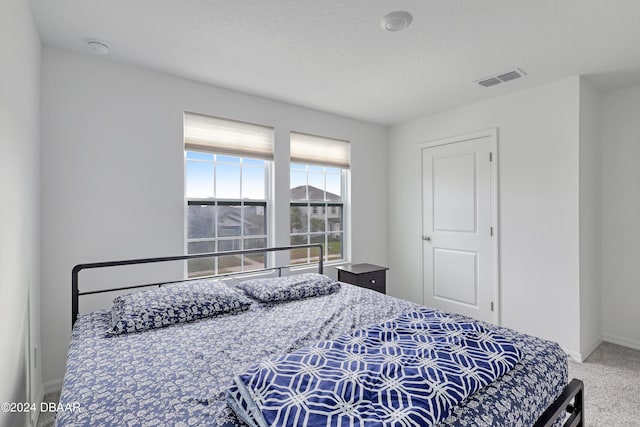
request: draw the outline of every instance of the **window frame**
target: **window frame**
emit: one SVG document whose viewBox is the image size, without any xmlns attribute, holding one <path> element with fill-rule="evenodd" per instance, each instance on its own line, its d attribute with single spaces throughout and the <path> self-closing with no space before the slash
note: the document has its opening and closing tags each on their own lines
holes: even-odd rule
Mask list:
<svg viewBox="0 0 640 427">
<path fill-rule="evenodd" d="M 266 248 L 272 244 L 273 239 L 271 227 L 273 213 L 271 197 L 273 161 L 245 156 L 230 155 L 225 153 L 218 153 L 213 150 L 190 148 L 184 147 L 184 253 L 189 254 L 189 243 L 213 242 L 213 252 L 219 251 L 219 241 L 240 241 L 240 249 L 244 248 L 245 239 L 264 239 Z M 241 220 L 240 234 L 236 236 L 218 236 L 218 206 L 240 206 L 242 210 L 241 218 L 244 218 L 244 206 L 256 206 L 263 207 L 265 216 L 264 221 L 265 235 L 245 235 L 244 220 Z M 213 197 L 188 197 L 188 161 L 213 164 Z M 189 206 L 204 205 L 216 206 L 213 237 L 193 238 L 189 236 Z M 216 198 L 217 170 L 217 164 L 228 165 L 238 165 L 240 170 L 239 177 L 239 198 Z M 260 199 L 242 198 L 244 168 L 264 168 L 264 198 Z M 213 160 L 193 159 L 188 158 L 189 152 L 208 154 L 213 156 Z M 191 275 L 188 261 L 185 261 L 184 278 L 205 277 L 209 275 Z M 219 260 L 222 256 L 213 258 L 213 275 L 222 274 L 219 270 Z M 218 161 L 218 156 L 239 158 L 241 162 L 237 163 Z M 264 167 L 247 164 L 244 164 L 244 159 L 264 161 Z M 254 270 L 245 270 L 245 255 L 241 255 L 240 271 L 250 273 Z M 271 265 L 271 257 L 265 256 L 263 269 Z"/>
<path fill-rule="evenodd" d="M 306 236 L 306 242 L 310 243 L 314 235 L 324 235 L 324 265 L 334 265 L 347 263 L 350 259 L 350 231 L 349 226 L 350 204 L 349 191 L 350 170 L 330 165 L 323 166 L 318 164 L 290 162 L 289 167 L 289 213 L 293 206 L 306 207 L 308 213 L 306 232 L 295 233 L 291 231 L 291 216 L 288 229 L 289 241 L 292 245 L 293 236 L 299 237 Z M 308 190 L 309 182 L 309 173 L 319 173 L 311 168 L 323 167 L 324 200 L 313 200 L 309 198 Z M 307 189 L 306 200 L 300 199 L 291 199 L 291 175 L 293 171 L 306 173 L 306 184 Z M 328 200 L 326 196 L 327 174 L 327 169 L 334 169 L 339 170 L 340 182 L 340 200 Z M 339 259 L 329 259 L 329 235 L 337 233 L 342 235 L 341 255 Z M 324 207 L 325 223 L 324 232 L 312 232 L 310 223 L 312 212 L 317 212 L 318 207 Z M 338 207 L 342 208 L 341 220 L 342 224 L 342 230 L 337 232 L 328 230 L 328 219 L 330 215 L 330 210 Z M 296 258 L 302 261 L 294 263 L 290 258 L 290 263 L 295 268 L 296 266 L 305 267 L 305 263 L 314 262 L 317 257 L 312 257 L 308 248 L 306 259 Z M 295 166 L 304 166 L 303 170 Z"/>
</svg>

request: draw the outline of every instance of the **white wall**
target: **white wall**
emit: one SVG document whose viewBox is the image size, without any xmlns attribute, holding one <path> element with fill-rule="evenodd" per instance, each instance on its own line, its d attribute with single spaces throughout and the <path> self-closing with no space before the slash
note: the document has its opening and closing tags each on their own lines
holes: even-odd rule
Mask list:
<svg viewBox="0 0 640 427">
<path fill-rule="evenodd" d="M 494 127 L 498 127 L 500 247 L 501 252 L 499 313 L 502 325 L 521 331 L 557 341 L 574 356 L 579 357 L 580 348 L 579 333 L 580 312 L 579 301 L 579 197 L 578 141 L 579 135 L 579 78 L 575 77 L 391 127 L 388 147 L 389 165 L 389 290 L 392 295 L 422 303 L 421 272 L 420 210 L 419 201 L 420 169 L 419 143 Z"/>
<path fill-rule="evenodd" d="M 43 306 L 44 380 L 51 385 L 63 377 L 70 326 L 70 271 L 76 263 L 135 257 L 160 256 L 183 253 L 183 167 L 182 114 L 187 110 L 274 126 L 276 142 L 275 194 L 283 195 L 275 200 L 276 224 L 281 231 L 275 239 L 275 244 L 288 244 L 288 139 L 290 130 L 334 137 L 351 141 L 352 159 L 351 201 L 352 259 L 357 262 L 387 263 L 386 160 L 387 130 L 382 127 L 270 100 L 113 63 L 94 57 L 75 54 L 47 46 L 43 51 L 42 139 L 43 149 L 42 248 L 42 295 L 47 304 Z"/>
<path fill-rule="evenodd" d="M 32 361 L 30 372 L 27 345 L 38 346 L 40 342 L 39 223 L 40 213 L 39 158 L 40 154 L 39 133 L 40 42 L 27 2 L 22 0 L 8 0 L 0 2 L 0 247 L 0 375 L 0 402 L 22 402 L 39 399 L 41 389 L 40 360 Z M 15 414 L 0 412 L 0 426 L 28 425 L 28 414 Z"/>
<path fill-rule="evenodd" d="M 601 286 L 602 275 L 601 240 L 602 212 L 601 181 L 601 126 L 600 95 L 586 79 L 580 78 L 579 166 L 580 204 L 579 209 L 580 245 L 580 346 L 582 357 L 586 358 L 602 341 Z"/>
<path fill-rule="evenodd" d="M 602 145 L 602 300 L 603 334 L 606 341 L 640 349 L 640 275 L 638 271 L 640 254 L 640 86 L 610 93 L 605 96 L 603 102 Z"/>
</svg>

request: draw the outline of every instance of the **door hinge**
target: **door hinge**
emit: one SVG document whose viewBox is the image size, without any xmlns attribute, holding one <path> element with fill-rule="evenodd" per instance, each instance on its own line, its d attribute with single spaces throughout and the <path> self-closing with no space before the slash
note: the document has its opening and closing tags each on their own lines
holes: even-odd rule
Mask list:
<svg viewBox="0 0 640 427">
<path fill-rule="evenodd" d="M 494 309 L 494 303 L 492 300 L 491 305 L 491 310 L 493 313 Z"/>
<path fill-rule="evenodd" d="M 490 235 L 492 238 L 494 234 L 493 233 L 493 227 L 490 227 Z"/>
<path fill-rule="evenodd" d="M 490 162 L 492 162 L 492 152 L 488 153 L 490 154 L 489 157 Z"/>
</svg>

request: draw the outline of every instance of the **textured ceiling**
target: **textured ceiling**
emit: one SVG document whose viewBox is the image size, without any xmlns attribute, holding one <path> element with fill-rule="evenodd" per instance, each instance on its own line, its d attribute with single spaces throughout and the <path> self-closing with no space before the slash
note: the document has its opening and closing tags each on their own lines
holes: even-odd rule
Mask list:
<svg viewBox="0 0 640 427">
<path fill-rule="evenodd" d="M 578 74 L 592 75 L 594 83 L 609 89 L 640 81 L 640 0 L 269 0 L 29 0 L 44 43 L 90 54 L 86 42 L 91 39 L 103 40 L 112 47 L 108 59 L 384 125 L 394 124 L 431 113 L 482 100 Z M 394 10 L 406 10 L 413 14 L 413 23 L 404 31 L 392 33 L 380 29 L 380 17 Z M 490 88 L 479 87 L 474 81 L 510 70 L 516 67 L 524 69 L 529 76 Z"/>
</svg>

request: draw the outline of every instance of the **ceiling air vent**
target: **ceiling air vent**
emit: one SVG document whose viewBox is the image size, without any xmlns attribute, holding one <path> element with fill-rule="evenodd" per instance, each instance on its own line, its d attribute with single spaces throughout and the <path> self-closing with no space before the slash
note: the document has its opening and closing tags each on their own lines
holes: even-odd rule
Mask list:
<svg viewBox="0 0 640 427">
<path fill-rule="evenodd" d="M 521 77 L 521 73 L 520 75 L 517 71 L 512 71 L 507 73 L 497 76 L 497 78 L 502 82 L 504 82 L 519 78 Z"/>
<path fill-rule="evenodd" d="M 516 70 L 511 71 L 497 75 L 488 77 L 477 81 L 478 84 L 484 87 L 490 87 L 502 83 L 516 79 L 517 79 L 527 74 L 521 69 L 516 67 Z"/>
<path fill-rule="evenodd" d="M 478 82 L 481 86 L 488 87 L 495 85 L 502 83 L 501 82 L 498 78 L 492 77 Z"/>
</svg>

